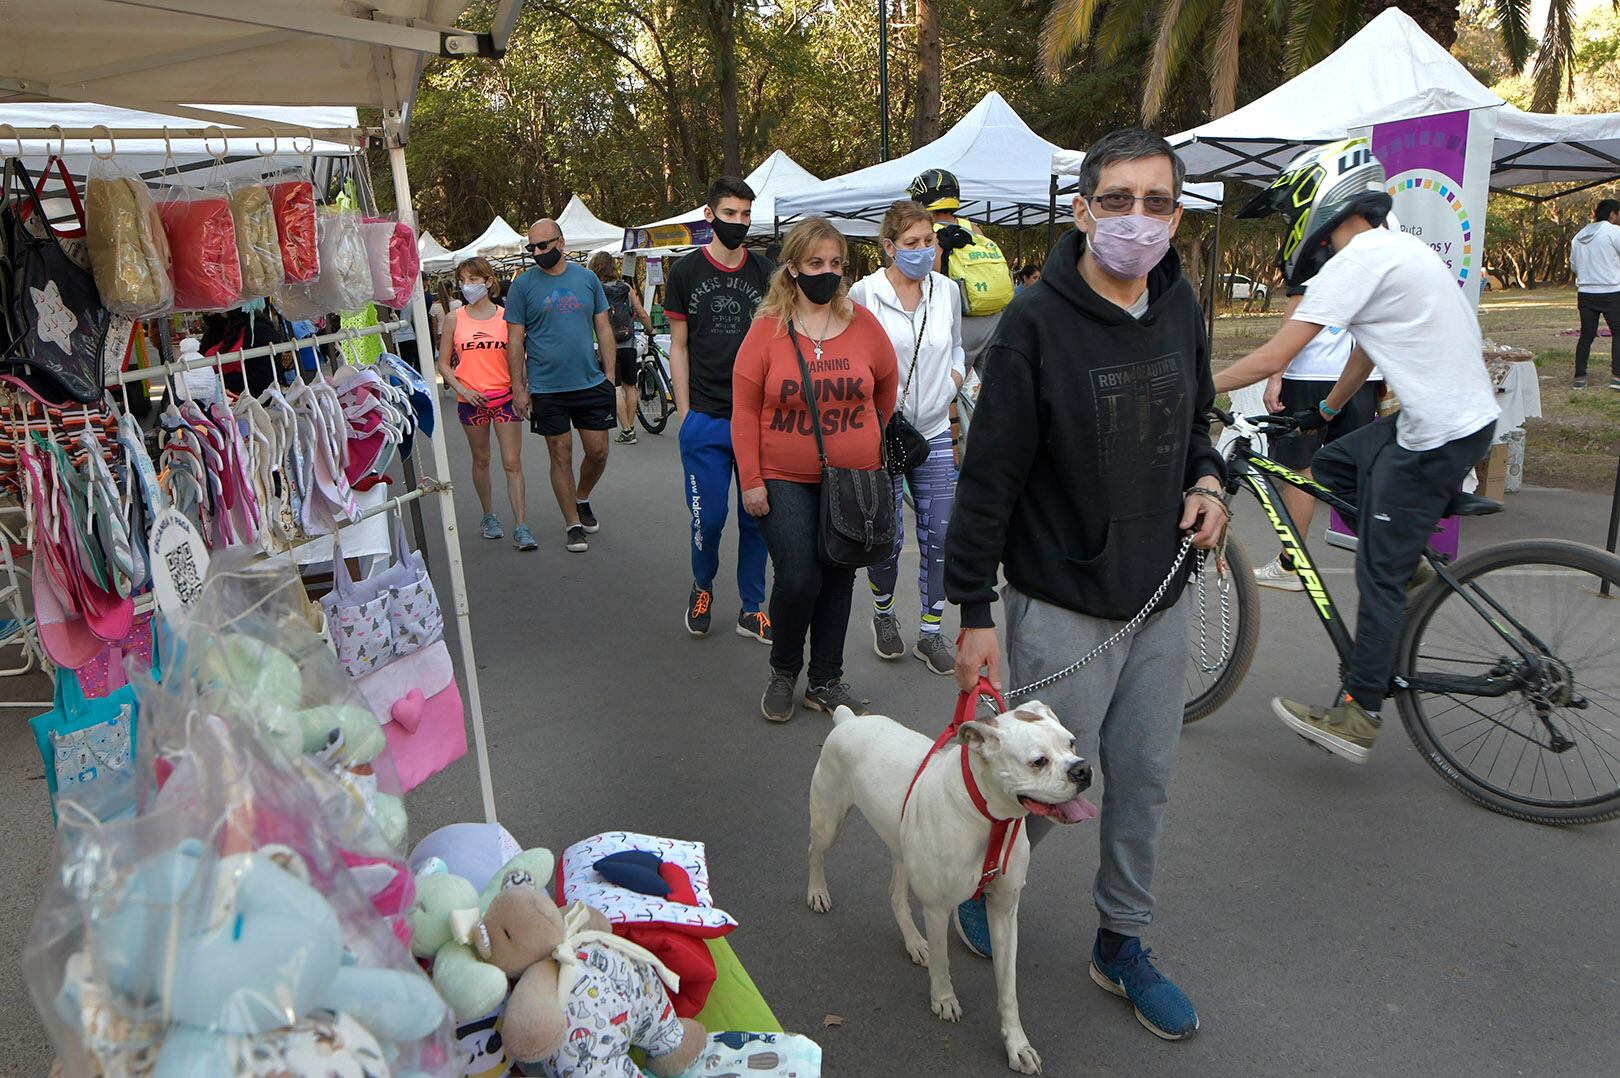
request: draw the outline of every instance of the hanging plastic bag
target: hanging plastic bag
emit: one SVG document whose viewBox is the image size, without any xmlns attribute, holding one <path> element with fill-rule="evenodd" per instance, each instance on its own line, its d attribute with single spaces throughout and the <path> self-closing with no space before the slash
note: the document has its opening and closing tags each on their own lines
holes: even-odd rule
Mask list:
<svg viewBox="0 0 1620 1078">
<path fill-rule="evenodd" d="M 166 235 L 154 201 L 144 181 L 113 159 L 96 157 L 90 165 L 86 188 L 87 241 L 94 277 L 104 305 L 112 312 L 134 319 L 145 319 L 169 313 L 174 303 L 171 257 Z"/>
<path fill-rule="evenodd" d="M 317 237 L 317 215 L 313 184 L 302 172 L 270 182 L 268 189 L 275 217 L 283 274 L 283 283 L 298 283 L 311 281 L 318 276 L 320 268 Z"/>
<path fill-rule="evenodd" d="M 275 211 L 269 189 L 256 181 L 234 184 L 229 190 L 242 278 L 241 297 L 244 301 L 268 297 L 284 283 L 284 270 Z"/>
<path fill-rule="evenodd" d="M 175 308 L 182 311 L 226 311 L 239 305 L 242 292 L 242 270 L 230 197 L 224 189 L 215 187 L 197 189 L 178 187 L 165 191 L 156 204 L 170 248 L 173 267 Z"/>
<path fill-rule="evenodd" d="M 321 271 L 314 281 L 284 284 L 274 297 L 278 307 L 289 320 L 316 319 L 326 315 L 358 310 L 371 300 L 372 277 L 364 239 L 360 231 L 358 216 L 352 213 L 327 208 L 321 211 L 317 220 L 317 241 Z"/>
<path fill-rule="evenodd" d="M 402 222 L 369 217 L 361 225 L 366 244 L 373 282 L 372 299 L 394 310 L 403 311 L 408 307 L 419 283 L 420 261 L 414 230 Z"/>
</svg>

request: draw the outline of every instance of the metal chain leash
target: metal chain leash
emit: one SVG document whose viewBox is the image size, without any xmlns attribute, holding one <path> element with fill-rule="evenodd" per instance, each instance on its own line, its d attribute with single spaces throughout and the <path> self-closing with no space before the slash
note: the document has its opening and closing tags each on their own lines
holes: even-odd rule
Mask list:
<svg viewBox="0 0 1620 1078">
<path fill-rule="evenodd" d="M 1209 658 L 1208 631 L 1208 607 L 1205 597 L 1204 569 L 1208 563 L 1208 552 L 1200 552 L 1195 588 L 1199 611 L 1199 652 L 1198 665 L 1204 674 L 1215 674 L 1223 668 L 1230 654 L 1231 642 L 1231 570 L 1222 571 L 1226 538 L 1224 532 L 1215 552 L 1216 565 L 1220 581 L 1217 586 L 1221 611 L 1220 653 L 1212 663 Z"/>
</svg>

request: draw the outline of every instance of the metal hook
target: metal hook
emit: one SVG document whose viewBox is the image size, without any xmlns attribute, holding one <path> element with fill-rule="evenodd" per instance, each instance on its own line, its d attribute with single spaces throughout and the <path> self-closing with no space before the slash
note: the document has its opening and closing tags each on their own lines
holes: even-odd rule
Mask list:
<svg viewBox="0 0 1620 1078">
<path fill-rule="evenodd" d="M 102 160 L 112 160 L 116 155 L 116 142 L 109 128 L 105 125 L 98 125 L 91 127 L 91 136 L 89 140 L 91 154 L 96 158 Z M 105 154 L 100 153 L 95 146 L 96 131 L 104 133 L 109 145 L 109 151 Z"/>
<path fill-rule="evenodd" d="M 279 135 L 274 129 L 267 126 L 265 130 L 272 135 L 273 141 L 272 149 L 268 155 L 263 149 L 261 142 L 255 141 L 255 150 L 260 157 L 269 156 L 274 157 L 279 151 Z"/>
<path fill-rule="evenodd" d="M 229 149 L 228 139 L 222 128 L 216 125 L 209 125 L 204 132 L 204 150 L 217 162 L 221 161 L 228 155 Z M 221 152 L 215 153 L 209 143 L 217 132 L 222 144 Z"/>
</svg>

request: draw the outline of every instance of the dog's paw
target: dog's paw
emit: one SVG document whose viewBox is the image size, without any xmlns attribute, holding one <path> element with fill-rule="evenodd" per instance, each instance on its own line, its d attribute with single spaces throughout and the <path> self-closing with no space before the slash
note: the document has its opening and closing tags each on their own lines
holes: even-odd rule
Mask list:
<svg viewBox="0 0 1620 1078">
<path fill-rule="evenodd" d="M 1042 1073 L 1040 1057 L 1033 1047 L 1025 1040 L 1020 1045 L 1011 1043 L 1007 1045 L 1009 1069 L 1022 1074 L 1038 1074 Z"/>
<path fill-rule="evenodd" d="M 816 913 L 829 913 L 833 905 L 829 893 L 826 889 L 813 889 L 808 892 L 807 902 L 810 909 Z"/>
<path fill-rule="evenodd" d="M 956 997 L 952 994 L 938 999 L 931 1000 L 931 1007 L 934 1014 L 942 1020 L 950 1022 L 958 1022 L 961 1017 L 961 1007 Z"/>
<path fill-rule="evenodd" d="M 929 948 L 926 940 L 919 937 L 915 942 L 907 941 L 906 946 L 909 957 L 916 965 L 926 968 L 929 963 Z"/>
</svg>

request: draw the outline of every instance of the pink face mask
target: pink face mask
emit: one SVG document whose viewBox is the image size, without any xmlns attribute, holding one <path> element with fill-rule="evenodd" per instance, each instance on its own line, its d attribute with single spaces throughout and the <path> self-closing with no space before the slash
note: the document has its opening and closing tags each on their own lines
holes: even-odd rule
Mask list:
<svg viewBox="0 0 1620 1078">
<path fill-rule="evenodd" d="M 1109 217 L 1096 217 L 1089 244 L 1093 256 L 1104 271 L 1120 279 L 1135 280 L 1143 278 L 1165 255 L 1170 243 L 1170 219 L 1134 214 Z"/>
</svg>

